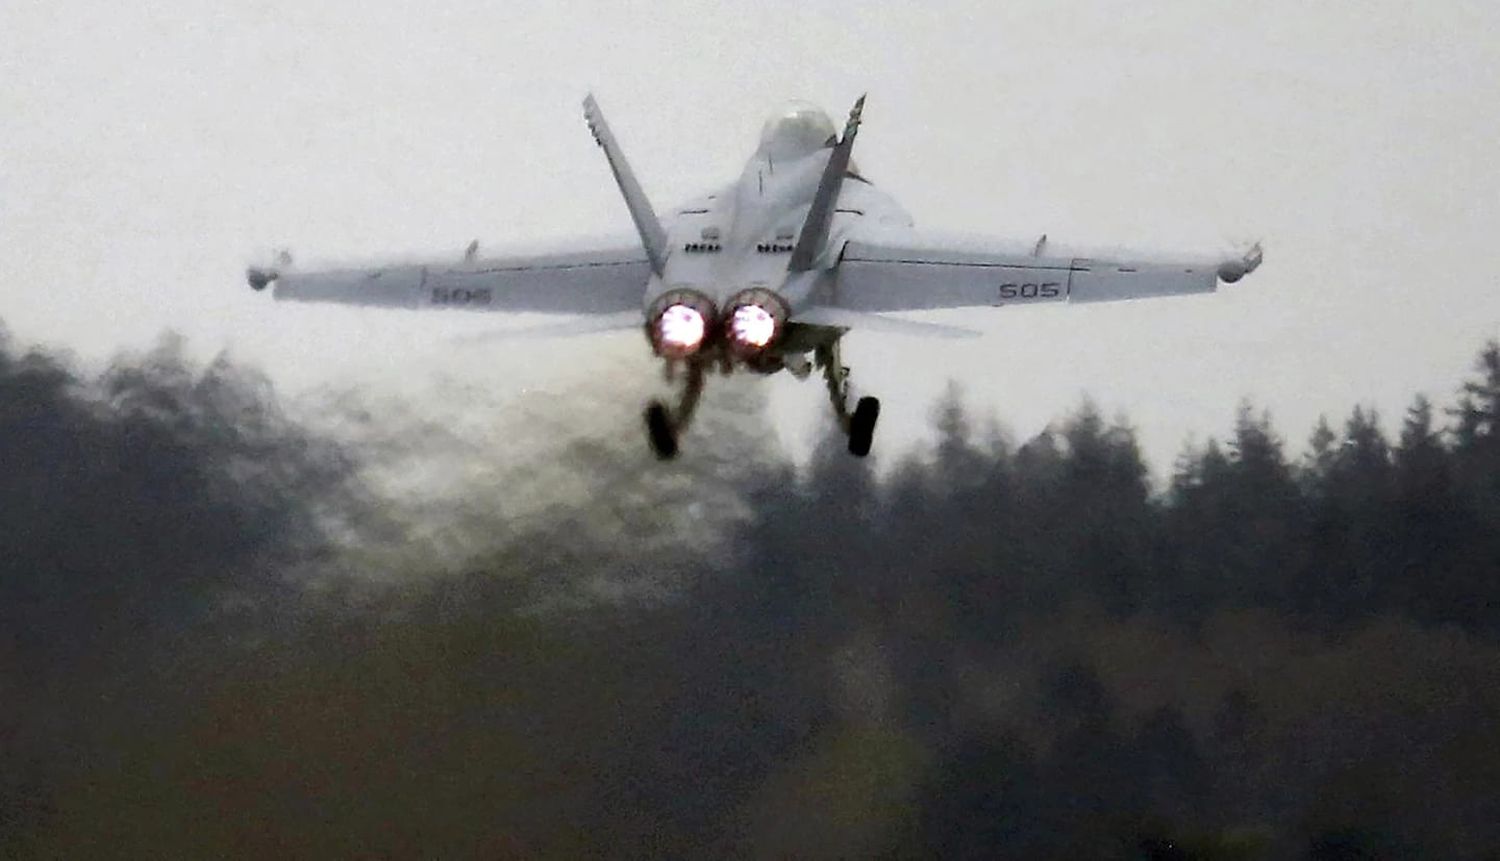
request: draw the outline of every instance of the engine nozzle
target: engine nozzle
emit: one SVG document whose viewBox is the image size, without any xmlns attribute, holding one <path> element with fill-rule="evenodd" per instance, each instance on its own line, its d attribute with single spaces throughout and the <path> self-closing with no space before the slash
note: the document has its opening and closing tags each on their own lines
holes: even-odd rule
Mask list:
<svg viewBox="0 0 1500 861">
<path fill-rule="evenodd" d="M 749 357 L 760 353 L 773 345 L 782 333 L 789 315 L 789 309 L 785 301 L 774 292 L 761 288 L 753 288 L 736 293 L 728 304 L 729 310 L 724 319 L 725 333 L 732 351 L 740 357 Z"/>
<path fill-rule="evenodd" d="M 654 301 L 647 315 L 649 335 L 656 354 L 669 358 L 684 358 L 697 352 L 703 345 L 710 331 L 710 323 L 715 317 L 714 303 L 703 294 L 690 290 L 671 290 Z"/>
</svg>

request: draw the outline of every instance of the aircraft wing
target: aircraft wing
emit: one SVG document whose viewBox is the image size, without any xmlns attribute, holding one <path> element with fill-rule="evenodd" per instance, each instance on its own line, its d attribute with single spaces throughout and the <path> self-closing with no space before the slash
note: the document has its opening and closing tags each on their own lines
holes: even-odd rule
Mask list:
<svg viewBox="0 0 1500 861">
<path fill-rule="evenodd" d="M 276 300 L 319 302 L 406 309 L 455 308 L 468 310 L 583 314 L 614 314 L 641 310 L 651 266 L 639 242 L 614 248 L 483 258 L 471 253 L 458 262 L 410 262 L 301 271 L 285 258 L 277 266 L 247 270 L 247 281 L 257 290 L 272 284 Z"/>
<path fill-rule="evenodd" d="M 845 244 L 827 305 L 852 311 L 877 312 L 1055 302 L 1096 302 L 1213 292 L 1221 281 L 1232 283 L 1254 270 L 1262 260 L 1259 245 L 1242 255 L 1164 255 L 1115 250 L 1095 251 L 1050 246 L 1045 237 L 1033 243 L 964 239 L 923 239 L 918 233 L 884 239 L 855 237 Z"/>
</svg>

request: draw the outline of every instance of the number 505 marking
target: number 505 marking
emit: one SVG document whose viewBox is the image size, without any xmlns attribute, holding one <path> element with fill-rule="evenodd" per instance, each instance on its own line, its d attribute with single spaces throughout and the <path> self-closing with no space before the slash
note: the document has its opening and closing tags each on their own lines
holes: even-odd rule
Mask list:
<svg viewBox="0 0 1500 861">
<path fill-rule="evenodd" d="M 477 288 L 471 289 L 434 287 L 431 291 L 431 304 L 436 305 L 461 306 L 466 305 L 490 305 L 493 298 L 492 290 L 488 288 Z"/>
<path fill-rule="evenodd" d="M 1013 299 L 1056 298 L 1061 295 L 1061 282 L 1028 282 L 1026 283 L 1004 283 L 999 286 L 999 298 L 1004 299 Z"/>
</svg>

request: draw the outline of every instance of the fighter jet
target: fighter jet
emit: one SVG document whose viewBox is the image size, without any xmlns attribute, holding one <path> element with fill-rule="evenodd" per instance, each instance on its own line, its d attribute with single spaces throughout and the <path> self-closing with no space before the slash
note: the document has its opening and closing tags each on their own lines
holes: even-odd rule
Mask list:
<svg viewBox="0 0 1500 861">
<path fill-rule="evenodd" d="M 675 406 L 653 400 L 644 411 L 645 432 L 654 454 L 665 460 L 676 456 L 710 371 L 770 374 L 785 370 L 800 380 L 820 370 L 839 426 L 853 456 L 868 455 L 881 406 L 876 397 L 854 397 L 839 345 L 849 330 L 965 338 L 978 332 L 887 316 L 888 312 L 1118 300 L 1214 292 L 1220 283 L 1235 283 L 1258 267 L 1263 257 L 1259 243 L 1240 254 L 1166 255 L 1066 248 L 1042 237 L 1023 240 L 953 239 L 917 231 L 908 212 L 860 173 L 851 157 L 866 99 L 856 101 L 840 135 L 828 115 L 814 105 L 794 102 L 765 122 L 757 148 L 736 181 L 660 216 L 646 197 L 592 94 L 583 103 L 585 118 L 615 177 L 640 240 L 615 247 L 585 247 L 544 255 L 485 257 L 472 242 L 460 260 L 301 271 L 283 254 L 273 265 L 249 268 L 247 280 L 256 291 L 274 285 L 275 299 L 403 308 L 558 313 L 593 317 L 580 331 L 640 328 L 671 382 L 682 380 Z"/>
</svg>

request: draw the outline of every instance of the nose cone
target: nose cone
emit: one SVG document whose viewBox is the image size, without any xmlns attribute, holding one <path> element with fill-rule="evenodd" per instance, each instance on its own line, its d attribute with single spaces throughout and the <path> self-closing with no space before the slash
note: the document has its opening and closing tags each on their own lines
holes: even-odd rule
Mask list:
<svg viewBox="0 0 1500 861">
<path fill-rule="evenodd" d="M 767 120 L 762 129 L 758 155 L 775 159 L 790 159 L 805 156 L 831 145 L 836 138 L 837 130 L 831 118 L 820 108 L 808 102 L 795 101 L 789 103 Z"/>
</svg>

